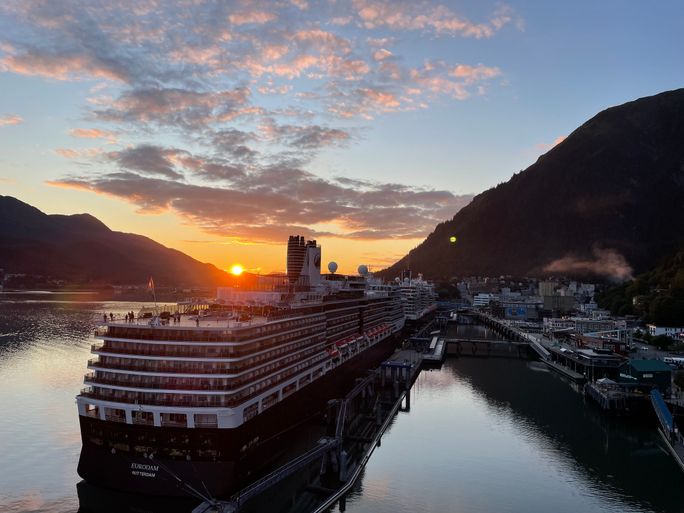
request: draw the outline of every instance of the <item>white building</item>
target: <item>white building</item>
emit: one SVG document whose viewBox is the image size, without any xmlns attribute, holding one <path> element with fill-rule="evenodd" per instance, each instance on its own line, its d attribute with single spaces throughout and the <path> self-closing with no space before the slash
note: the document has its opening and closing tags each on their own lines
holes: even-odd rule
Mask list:
<svg viewBox="0 0 684 513">
<path fill-rule="evenodd" d="M 647 327 L 650 335 L 652 336 L 665 335 L 675 339 L 678 336 L 684 336 L 684 327 L 673 327 L 659 326 L 652 324 L 648 324 Z"/>
<path fill-rule="evenodd" d="M 539 296 L 553 296 L 556 288 L 558 284 L 556 282 L 544 281 L 540 281 L 538 285 L 538 290 Z"/>
<path fill-rule="evenodd" d="M 493 300 L 498 300 L 499 298 L 498 294 L 488 293 L 479 293 L 473 297 L 473 307 L 480 307 L 487 306 Z"/>
</svg>

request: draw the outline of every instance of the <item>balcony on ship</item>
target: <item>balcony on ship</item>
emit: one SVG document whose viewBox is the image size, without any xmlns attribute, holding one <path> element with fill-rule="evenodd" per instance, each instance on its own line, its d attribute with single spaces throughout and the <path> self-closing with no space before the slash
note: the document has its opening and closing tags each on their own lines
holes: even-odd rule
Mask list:
<svg viewBox="0 0 684 513">
<path fill-rule="evenodd" d="M 96 354 L 103 353 L 121 354 L 122 355 L 187 358 L 241 358 L 245 359 L 253 355 L 259 355 L 270 349 L 281 349 L 285 347 L 301 347 L 301 343 L 314 343 L 323 337 L 323 329 L 304 329 L 282 335 L 263 341 L 256 341 L 247 346 L 234 346 L 202 345 L 190 344 L 186 345 L 157 343 L 143 343 L 113 340 L 107 340 L 102 344 L 91 344 L 91 352 Z"/>
<path fill-rule="evenodd" d="M 107 372 L 107 368 L 97 369 L 95 373 L 89 373 L 84 376 L 84 383 L 96 385 L 100 384 L 121 387 L 160 390 L 230 391 L 236 390 L 243 386 L 297 365 L 320 357 L 320 348 L 314 349 L 271 362 L 241 376 L 231 377 L 190 377 L 168 376 L 155 376 L 135 374 Z"/>
<path fill-rule="evenodd" d="M 108 359 L 119 357 L 123 359 L 142 361 L 153 361 L 170 363 L 187 361 L 194 364 L 202 362 L 223 363 L 230 369 L 238 371 L 258 366 L 262 363 L 285 355 L 299 353 L 308 348 L 320 347 L 325 341 L 324 335 L 320 333 L 290 343 L 278 345 L 270 348 L 265 348 L 258 352 L 244 357 L 227 357 L 193 352 L 187 355 L 173 354 L 161 354 L 157 351 L 153 352 L 139 349 L 110 347 L 108 343 L 103 346 L 93 346 L 91 350 L 95 354 Z"/>
<path fill-rule="evenodd" d="M 196 407 L 234 407 L 253 397 L 257 396 L 266 390 L 275 387 L 296 375 L 314 369 L 328 359 L 327 353 L 323 353 L 317 356 L 253 384 L 249 386 L 244 386 L 241 390 L 230 393 L 206 393 L 201 395 L 193 394 L 193 390 L 179 390 L 175 392 L 163 392 L 148 390 L 133 391 L 100 387 L 96 382 L 86 381 L 88 388 L 82 389 L 80 396 L 120 403 L 147 405 Z M 308 373 L 300 379 L 308 379 Z"/>
</svg>

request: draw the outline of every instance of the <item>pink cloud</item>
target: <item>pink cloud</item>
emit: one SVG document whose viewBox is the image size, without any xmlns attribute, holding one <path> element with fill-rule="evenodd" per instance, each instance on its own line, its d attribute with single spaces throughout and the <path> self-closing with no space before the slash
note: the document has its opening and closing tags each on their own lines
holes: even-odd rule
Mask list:
<svg viewBox="0 0 684 513">
<path fill-rule="evenodd" d="M 501 70 L 497 67 L 490 67 L 480 64 L 473 66 L 462 64 L 457 64 L 448 74 L 454 77 L 464 79 L 468 82 L 471 83 L 475 81 L 490 79 L 501 75 Z"/>
<path fill-rule="evenodd" d="M 101 154 L 101 150 L 97 148 L 81 149 L 58 148 L 54 149 L 55 153 L 65 158 L 72 159 L 90 159 L 95 157 Z"/>
<path fill-rule="evenodd" d="M 96 115 L 101 119 L 107 121 L 181 126 L 189 128 L 197 128 L 212 123 L 229 121 L 252 111 L 245 110 L 249 101 L 250 91 L 245 88 L 212 92 L 200 92 L 188 89 L 170 88 L 150 88 L 133 90 L 123 93 L 109 108 L 97 111 Z"/>
<path fill-rule="evenodd" d="M 98 62 L 87 55 L 68 55 L 36 50 L 29 50 L 24 52 L 17 52 L 6 55 L 0 59 L 0 70 L 25 75 L 37 75 L 62 81 L 86 77 L 86 76 L 102 78 L 117 81 L 123 81 L 128 79 L 124 70 Z"/>
<path fill-rule="evenodd" d="M 384 27 L 395 30 L 430 30 L 439 35 L 460 35 L 464 37 L 483 38 L 489 38 L 510 22 L 518 19 L 511 7 L 503 6 L 496 10 L 488 22 L 482 23 L 474 23 L 456 14 L 449 8 L 443 5 L 431 6 L 429 4 L 405 1 L 373 0 L 354 0 L 353 4 L 362 26 L 368 29 L 373 29 Z"/>
<path fill-rule="evenodd" d="M 260 11 L 248 11 L 244 12 L 232 14 L 229 17 L 230 22 L 234 25 L 257 24 L 264 24 L 273 21 L 277 18 L 276 14 L 272 12 Z"/>
<path fill-rule="evenodd" d="M 392 56 L 392 52 L 389 51 L 383 48 L 380 49 L 374 52 L 373 57 L 376 61 L 381 61 L 386 59 Z"/>
<path fill-rule="evenodd" d="M 0 116 L 0 126 L 17 125 L 23 123 L 23 118 L 17 115 L 3 115 L 5 116 Z"/>
<path fill-rule="evenodd" d="M 79 128 L 75 128 L 70 130 L 69 134 L 74 137 L 78 138 L 95 139 L 105 139 L 109 142 L 112 143 L 116 142 L 117 138 L 117 134 L 111 131 L 98 129 L 94 128 L 88 129 Z"/>
</svg>

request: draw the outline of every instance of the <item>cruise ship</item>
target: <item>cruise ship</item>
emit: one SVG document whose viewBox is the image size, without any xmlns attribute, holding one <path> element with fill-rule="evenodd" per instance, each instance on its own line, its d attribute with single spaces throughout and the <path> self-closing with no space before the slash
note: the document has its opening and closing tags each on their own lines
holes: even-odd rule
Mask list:
<svg viewBox="0 0 684 513">
<path fill-rule="evenodd" d="M 433 284 L 423 279 L 423 275 L 419 273 L 417 279 L 412 279 L 411 270 L 403 271 L 403 278 L 396 278 L 402 300 L 403 308 L 407 322 L 416 321 L 424 317 L 437 308 L 436 300 L 437 296 L 435 292 Z"/>
<path fill-rule="evenodd" d="M 341 397 L 366 370 L 376 367 L 392 353 L 406 320 L 405 307 L 409 284 L 383 284 L 360 265 L 358 277 L 335 274 L 338 265 L 330 263 L 329 274 L 320 274 L 321 248 L 313 241 L 305 241 L 303 237 L 291 236 L 287 245 L 287 275 L 260 277 L 251 288 L 222 288 L 207 309 L 197 313 L 103 323 L 94 334 L 100 342 L 92 346 L 93 359 L 89 361 L 84 390 L 76 397 L 83 443 L 77 472 L 88 482 L 115 489 L 161 495 L 183 495 L 190 486 L 216 497 L 226 496 L 248 482 L 251 476 L 265 469 L 297 426 L 323 411 L 330 398 Z"/>
</svg>

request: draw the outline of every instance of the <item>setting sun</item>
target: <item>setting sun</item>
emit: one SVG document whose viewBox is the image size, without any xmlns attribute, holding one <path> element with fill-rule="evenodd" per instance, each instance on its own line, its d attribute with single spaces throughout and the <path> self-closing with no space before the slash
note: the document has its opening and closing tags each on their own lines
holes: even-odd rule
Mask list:
<svg viewBox="0 0 684 513">
<path fill-rule="evenodd" d="M 241 265 L 237 264 L 234 264 L 230 269 L 230 273 L 236 276 L 238 276 L 242 274 L 244 270 L 244 269 Z"/>
</svg>

